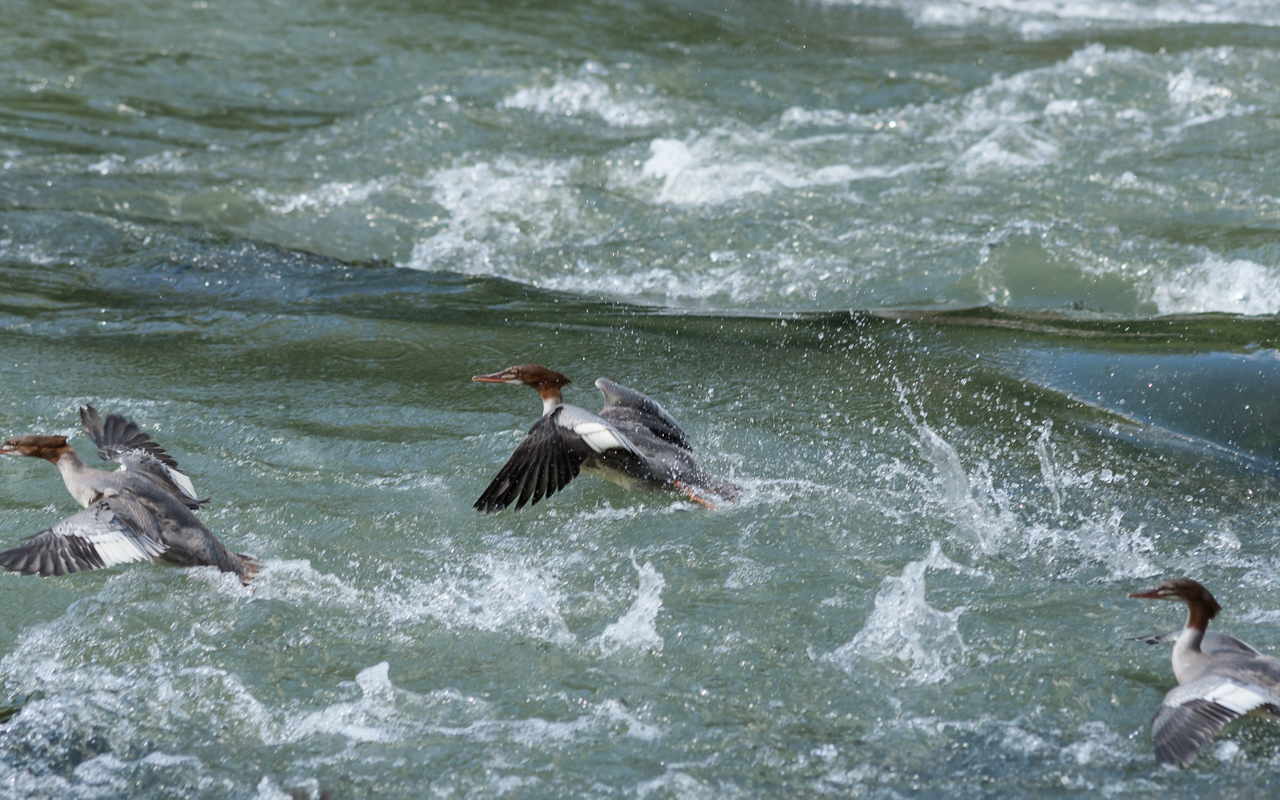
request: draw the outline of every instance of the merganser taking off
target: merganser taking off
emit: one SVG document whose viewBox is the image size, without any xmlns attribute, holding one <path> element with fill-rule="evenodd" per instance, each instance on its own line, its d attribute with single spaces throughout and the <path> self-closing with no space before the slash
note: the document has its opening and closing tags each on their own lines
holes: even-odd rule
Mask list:
<svg viewBox="0 0 1280 800">
<path fill-rule="evenodd" d="M 1171 662 L 1179 686 L 1168 692 L 1152 722 L 1152 732 L 1157 762 L 1167 766 L 1187 766 L 1195 760 L 1199 749 L 1233 719 L 1246 714 L 1274 718 L 1280 711 L 1280 659 L 1263 655 L 1242 641 L 1222 634 L 1206 635 L 1207 625 L 1222 609 L 1208 590 L 1194 580 L 1179 579 L 1165 582 L 1148 591 L 1128 594 L 1130 598 L 1177 600 L 1187 604 L 1189 613 L 1185 628 L 1177 635 Z M 1169 640 L 1169 634 L 1159 634 L 1144 640 L 1154 643 Z"/>
<path fill-rule="evenodd" d="M 28 435 L 10 438 L 0 444 L 0 454 L 39 457 L 56 465 L 70 494 L 85 508 L 14 548 L 0 553 L 0 565 L 10 571 L 47 577 L 114 566 L 123 563 L 156 559 L 178 566 L 214 565 L 224 572 L 234 572 L 246 586 L 261 569 L 261 564 L 250 556 L 232 553 L 191 513 L 202 505 L 188 476 L 179 469 L 176 461 L 134 423 L 115 413 L 103 419 L 91 405 L 80 410 L 81 421 L 103 460 L 119 462 L 123 468 L 110 472 L 86 466 L 63 436 Z"/>
<path fill-rule="evenodd" d="M 537 364 L 515 365 L 497 373 L 472 377 L 475 382 L 522 384 L 535 388 L 543 400 L 543 416 L 533 426 L 474 506 L 484 512 L 497 512 L 515 502 L 517 510 L 563 489 L 582 470 L 631 489 L 673 487 L 697 502 L 713 508 L 710 496 L 731 500 L 740 495 L 740 487 L 703 473 L 691 456 L 691 447 L 683 430 L 661 405 L 644 394 L 603 377 L 594 383 L 605 397 L 606 405 L 598 415 L 562 402 L 561 388 L 571 382 L 566 376 Z"/>
</svg>

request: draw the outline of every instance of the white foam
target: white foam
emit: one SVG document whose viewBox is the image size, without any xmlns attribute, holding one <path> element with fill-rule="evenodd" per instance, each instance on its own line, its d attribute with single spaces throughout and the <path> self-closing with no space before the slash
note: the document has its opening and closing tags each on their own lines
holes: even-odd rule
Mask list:
<svg viewBox="0 0 1280 800">
<path fill-rule="evenodd" d="M 593 734 L 609 729 L 630 737 L 650 742 L 662 736 L 661 731 L 655 727 L 642 722 L 628 712 L 620 702 L 611 699 L 592 706 L 590 713 L 582 715 L 571 721 L 550 721 L 536 717 L 520 720 L 487 721 L 481 726 L 504 731 L 510 740 L 531 748 L 538 748 L 552 742 L 571 742 L 586 734 Z"/>
<path fill-rule="evenodd" d="M 375 589 L 378 604 L 387 614 L 392 624 L 430 619 L 447 627 L 522 634 L 566 647 L 576 641 L 576 636 L 570 632 L 559 610 L 561 599 L 555 579 L 540 569 L 523 564 L 486 557 L 477 566 L 481 574 L 475 577 L 449 576 L 430 582 L 411 581 L 407 592 L 396 593 L 386 589 Z"/>
<path fill-rule="evenodd" d="M 423 732 L 484 742 L 491 742 L 504 739 L 530 749 L 543 749 L 550 746 L 570 745 L 586 737 L 597 737 L 601 735 L 617 735 L 647 741 L 655 741 L 664 735 L 660 728 L 644 722 L 628 711 L 622 703 L 613 699 L 607 699 L 591 706 L 588 712 L 570 720 L 548 720 L 538 717 L 511 720 L 486 717 L 459 727 L 430 725 L 423 728 Z"/>
<path fill-rule="evenodd" d="M 597 116 L 611 126 L 622 127 L 638 127 L 655 125 L 669 120 L 668 115 L 655 106 L 651 98 L 646 97 L 643 90 L 631 89 L 638 97 L 623 99 L 616 98 L 616 92 L 621 90 L 620 83 L 616 89 L 601 79 L 593 76 L 570 78 L 560 76 L 551 87 L 539 86 L 522 88 L 500 102 L 498 107 L 527 110 L 553 116 Z"/>
<path fill-rule="evenodd" d="M 1280 266 L 1267 267 L 1246 259 L 1225 260 L 1217 256 L 1209 256 L 1199 263 L 1153 278 L 1150 298 L 1161 314 L 1196 313 L 1215 311 L 1249 315 L 1269 315 L 1280 313 Z"/>
<path fill-rule="evenodd" d="M 253 198 L 276 214 L 287 215 L 302 210 L 325 212 L 347 204 L 363 204 L 373 195 L 385 192 L 397 179 L 386 177 L 359 182 L 344 182 L 338 181 L 326 183 L 310 191 L 282 195 L 263 188 L 256 188 L 250 193 Z"/>
<path fill-rule="evenodd" d="M 730 305 L 786 300 L 792 304 L 807 303 L 833 288 L 851 283 L 856 272 L 846 261 L 832 258 L 802 259 L 790 254 L 718 252 L 711 254 L 710 261 L 700 258 L 684 258 L 672 266 L 638 265 L 628 272 L 628 265 L 618 265 L 607 270 L 586 262 L 566 266 L 566 272 L 546 276 L 538 281 L 544 288 L 583 293 L 608 293 L 626 297 L 631 301 L 650 299 L 660 302 L 675 300 L 724 303 Z"/>
<path fill-rule="evenodd" d="M 192 171 L 196 168 L 183 160 L 184 153 L 180 151 L 165 150 L 159 153 L 136 159 L 133 163 L 133 169 L 137 172 L 151 174 L 180 174 Z"/>
<path fill-rule="evenodd" d="M 1083 766 L 1100 761 L 1113 763 L 1122 757 L 1122 738 L 1101 721 L 1091 721 L 1081 724 L 1077 729 L 1082 738 L 1063 748 L 1062 753 L 1064 757 L 1075 761 L 1077 765 Z"/>
<path fill-rule="evenodd" d="M 1139 0 L 824 0 L 830 4 L 898 8 L 917 25 L 922 27 L 993 26 L 1012 31 L 1032 39 L 1044 37 L 1063 30 L 1071 30 L 1095 23 L 1125 24 L 1146 27 L 1173 23 L 1194 24 L 1240 23 L 1262 25 L 1280 25 L 1280 11 L 1271 0 L 1162 0 L 1158 3 Z"/>
<path fill-rule="evenodd" d="M 1001 748 L 1023 755 L 1027 755 L 1043 750 L 1049 745 L 1044 739 L 1011 723 L 1005 727 L 1002 739 L 1000 744 Z"/>
<path fill-rule="evenodd" d="M 1001 125 L 963 152 L 953 167 L 971 178 L 990 170 L 1024 170 L 1040 168 L 1048 165 L 1061 149 L 1059 143 L 1026 125 Z"/>
<path fill-rule="evenodd" d="M 663 797 L 672 797 L 678 800 L 711 800 L 722 795 L 715 788 L 698 780 L 686 772 L 675 770 L 669 770 L 662 775 L 642 782 L 635 787 L 635 792 L 639 800 L 643 800 L 656 792 Z"/>
<path fill-rule="evenodd" d="M 888 166 L 879 165 L 859 167 L 841 163 L 807 166 L 782 156 L 782 149 L 772 145 L 772 136 L 728 128 L 716 128 L 704 134 L 696 134 L 684 140 L 657 138 L 650 143 L 650 157 L 644 161 L 637 176 L 623 167 L 616 170 L 610 180 L 652 202 L 689 206 L 719 205 L 754 194 L 770 194 L 779 189 L 795 190 L 811 187 L 839 185 L 867 179 L 892 177 L 935 167 L 931 164 L 911 163 Z M 661 182 L 655 191 L 647 187 L 646 182 Z"/>
<path fill-rule="evenodd" d="M 264 776 L 257 785 L 253 800 L 293 800 L 292 796 L 285 792 L 280 788 L 276 786 L 269 776 Z"/>
<path fill-rule="evenodd" d="M 697 128 L 619 144 L 598 166 L 586 167 L 573 160 L 503 159 L 451 166 L 427 177 L 423 183 L 446 213 L 415 246 L 407 266 L 497 275 L 552 290 L 621 296 L 634 301 L 714 307 L 824 308 L 934 302 L 1020 304 L 1027 300 L 999 259 L 990 269 L 991 245 L 1016 235 L 1030 236 L 1054 267 L 1078 271 L 1079 281 L 1056 281 L 1064 303 L 1117 283 L 1121 314 L 1211 306 L 1216 296 L 1196 304 L 1193 283 L 1180 288 L 1169 266 L 1204 260 L 1261 257 L 1212 254 L 1162 237 L 1098 235 L 1095 209 L 1114 200 L 1117 214 L 1147 218 L 1169 201 L 1190 202 L 1189 211 L 1224 198 L 1227 208 L 1273 202 L 1264 187 L 1231 173 L 1221 180 L 1228 192 L 1184 179 L 1164 156 L 1196 127 L 1266 106 L 1274 80 L 1254 55 L 1220 46 L 1163 54 L 1091 44 L 1052 64 L 1001 77 L 950 99 L 860 113 L 831 108 L 788 108 L 774 119 L 750 126 L 736 119 L 699 119 Z M 722 239 L 708 251 L 625 246 L 597 256 L 602 241 L 632 237 L 607 210 L 581 200 L 577 183 L 598 180 L 603 168 L 606 191 L 648 205 L 689 209 L 762 206 L 767 217 L 779 202 L 819 207 L 817 220 L 789 220 L 794 236 L 769 244 Z M 630 101 L 598 67 L 511 94 L 505 106 L 554 115 L 602 117 L 599 103 Z M 941 202 L 951 197 L 992 221 L 994 229 L 979 235 L 970 223 L 920 215 L 921 191 Z M 1023 186 L 1028 218 L 1011 220 L 1003 213 L 1010 177 L 1042 174 L 1047 178 Z M 1089 182 L 1063 204 L 1057 184 L 1064 175 L 1081 175 Z M 1252 307 L 1219 277 L 1226 311 Z"/>
<path fill-rule="evenodd" d="M 1218 106 L 1233 98 L 1233 93 L 1228 89 L 1213 84 L 1197 76 L 1191 67 L 1187 67 L 1177 74 L 1169 76 L 1167 87 L 1168 96 L 1171 102 L 1178 105 L 1204 104 Z"/>
<path fill-rule="evenodd" d="M 1099 174 L 1095 174 L 1088 177 L 1091 182 L 1104 184 L 1119 192 L 1143 192 L 1167 201 L 1175 199 L 1179 193 L 1177 188 L 1156 182 L 1148 178 L 1139 177 L 1131 171 L 1126 171 L 1117 176 L 1106 176 Z"/>
<path fill-rule="evenodd" d="M 562 721 L 539 718 L 496 719 L 488 702 L 443 688 L 421 696 L 394 686 L 388 661 L 361 669 L 341 690 L 347 697 L 308 707 L 295 701 L 267 705 L 233 670 L 222 666 L 228 623 L 218 611 L 229 603 L 277 602 L 312 610 L 318 603 L 340 605 L 325 615 L 363 613 L 363 623 L 390 626 L 418 616 L 572 643 L 557 610 L 554 583 L 535 568 L 491 559 L 478 576 L 449 578 L 421 590 L 453 593 L 442 609 L 413 607 L 422 597 L 359 592 L 334 577 L 316 573 L 306 561 L 269 562 L 259 577 L 260 592 L 247 599 L 210 591 L 193 595 L 189 623 L 173 627 L 124 622 L 125 634 L 112 627 L 115 613 L 155 614 L 157 587 L 142 574 L 116 576 L 95 595 L 72 604 L 59 619 L 27 628 L 0 665 L 8 693 L 35 697 L 0 728 L 5 741 L 43 742 L 52 759 L 89 738 L 106 743 L 107 752 L 80 763 L 72 779 L 40 773 L 46 758 L 37 754 L 19 764 L 0 759 L 0 795 L 111 798 L 128 794 L 131 786 L 162 773 L 211 795 L 243 793 L 243 785 L 221 784 L 218 771 L 189 756 L 154 752 L 132 762 L 118 756 L 135 748 L 141 737 L 188 730 L 195 721 L 212 716 L 223 735 L 273 748 L 306 742 L 307 752 L 408 742 L 429 734 L 459 736 L 479 742 L 506 741 L 537 752 L 620 736 L 648 743 L 663 737 L 663 731 L 617 699 L 607 698 L 583 708 L 578 717 Z M 641 591 L 631 610 L 600 638 L 604 646 L 661 648 L 653 622 L 661 602 L 662 576 L 649 564 L 637 566 Z M 274 797 L 280 785 L 254 776 L 259 797 Z"/>
<path fill-rule="evenodd" d="M 126 162 L 126 158 L 122 155 L 116 154 L 110 154 L 101 160 L 88 166 L 88 171 L 96 173 L 100 175 L 107 175 L 120 170 Z"/>
<path fill-rule="evenodd" d="M 395 689 L 390 681 L 388 662 L 382 662 L 357 673 L 356 681 L 362 692 L 361 698 L 352 702 L 337 703 L 298 719 L 286 718 L 271 738 L 276 742 L 295 742 L 316 734 L 333 734 L 342 736 L 353 742 L 393 742 L 401 738 L 394 722 L 398 714 L 394 702 Z"/>
<path fill-rule="evenodd" d="M 567 180 L 573 164 L 504 158 L 495 161 L 441 170 L 426 179 L 434 201 L 450 213 L 442 231 L 415 245 L 407 266 L 418 269 L 452 268 L 475 274 L 501 273 L 517 279 L 537 281 L 537 274 L 522 271 L 515 250 L 555 242 L 572 231 L 580 235 L 578 202 Z"/>
<path fill-rule="evenodd" d="M 367 486 L 378 488 L 388 487 L 393 491 L 414 491 L 429 490 L 437 494 L 447 492 L 449 488 L 447 482 L 440 476 L 425 475 L 419 472 L 412 472 L 390 477 L 380 477 L 368 479 Z"/>
<path fill-rule="evenodd" d="M 1079 114 L 1081 109 L 1080 102 L 1073 99 L 1060 99 L 1053 100 L 1046 104 L 1042 112 L 1046 117 L 1053 116 L 1071 116 Z"/>
<path fill-rule="evenodd" d="M 665 641 L 657 632 L 655 624 L 657 614 L 662 606 L 661 593 L 666 583 L 663 575 L 655 570 L 650 562 L 640 566 L 632 554 L 632 565 L 639 575 L 639 587 L 636 598 L 629 610 L 616 622 L 609 624 L 594 642 L 600 649 L 602 655 L 611 656 L 623 650 L 661 652 Z"/>
<path fill-rule="evenodd" d="M 283 601 L 301 608 L 317 607 L 360 608 L 365 604 L 365 597 L 360 591 L 337 576 L 315 570 L 308 559 L 289 560 L 267 559 L 263 563 L 263 568 L 248 590 L 252 599 L 258 601 L 273 599 Z"/>
<path fill-rule="evenodd" d="M 0 239 L 0 256 L 8 260 L 34 265 L 44 266 L 56 263 L 62 258 L 63 254 L 46 250 L 42 245 L 26 242 L 16 242 L 11 238 Z"/>
<path fill-rule="evenodd" d="M 927 571 L 943 569 L 976 576 L 983 573 L 958 565 L 943 555 L 940 544 L 935 541 L 925 559 L 907 563 L 899 577 L 890 576 L 883 579 L 874 602 L 874 609 L 863 628 L 851 641 L 832 652 L 822 656 L 821 660 L 837 664 L 847 672 L 854 672 L 861 662 L 867 661 L 907 667 L 906 682 L 918 685 L 939 683 L 950 679 L 952 671 L 967 649 L 958 629 L 958 619 L 966 608 L 961 605 L 945 613 L 929 606 L 925 597 L 925 579 Z"/>
<path fill-rule="evenodd" d="M 1235 760 L 1244 760 L 1242 756 L 1243 751 L 1237 743 L 1227 740 L 1218 743 L 1214 749 L 1213 755 L 1221 762 L 1225 763 Z"/>
</svg>

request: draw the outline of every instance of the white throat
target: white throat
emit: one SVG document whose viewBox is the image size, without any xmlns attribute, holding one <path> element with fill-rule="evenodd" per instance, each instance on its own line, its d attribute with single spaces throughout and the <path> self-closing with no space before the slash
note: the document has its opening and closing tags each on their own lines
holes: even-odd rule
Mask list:
<svg viewBox="0 0 1280 800">
<path fill-rule="evenodd" d="M 83 507 L 87 507 L 98 496 L 98 492 L 92 487 L 86 479 L 85 472 L 92 472 L 91 468 L 86 467 L 80 459 L 71 453 L 65 453 L 59 459 L 56 465 L 68 490 L 75 500 Z"/>
<path fill-rule="evenodd" d="M 1188 626 L 1183 629 L 1176 640 L 1172 654 L 1172 667 L 1179 684 L 1186 683 L 1199 677 L 1203 670 L 1203 656 L 1200 650 L 1200 645 L 1204 635 L 1204 631 Z"/>
</svg>

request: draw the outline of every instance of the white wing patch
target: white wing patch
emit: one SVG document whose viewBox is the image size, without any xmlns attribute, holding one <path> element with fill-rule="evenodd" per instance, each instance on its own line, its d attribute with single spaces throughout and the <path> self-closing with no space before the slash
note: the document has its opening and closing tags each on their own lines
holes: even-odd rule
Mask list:
<svg viewBox="0 0 1280 800">
<path fill-rule="evenodd" d="M 198 500 L 193 482 L 186 474 L 165 464 L 144 450 L 139 449 L 119 454 L 117 460 L 125 470 L 148 472 L 159 477 L 166 477 L 188 498 L 192 500 Z"/>
<path fill-rule="evenodd" d="M 55 532 L 70 538 L 76 538 L 88 543 L 103 561 L 104 567 L 139 561 L 148 561 L 162 554 L 168 548 L 147 536 L 134 536 L 121 526 L 117 515 L 107 512 L 112 515 L 104 519 L 95 513 L 94 520 L 107 522 L 104 524 L 79 526 L 75 524 L 78 516 L 69 518 L 53 528 Z M 113 496 L 118 493 L 108 489 L 107 496 Z"/>
<path fill-rule="evenodd" d="M 1258 707 L 1272 702 L 1272 698 L 1260 694 L 1252 688 L 1232 682 L 1225 682 L 1202 695 L 1201 699 L 1221 706 L 1241 715 L 1245 714 Z"/>
<path fill-rule="evenodd" d="M 192 482 L 188 476 L 177 470 L 171 468 L 164 466 L 168 471 L 171 479 L 182 491 L 189 498 L 193 500 L 197 500 L 196 491 Z"/>
<path fill-rule="evenodd" d="M 105 532 L 79 536 L 90 544 L 103 562 L 104 567 L 110 567 L 120 564 L 139 561 L 148 561 L 160 553 L 153 554 L 146 552 L 136 539 L 130 537 L 120 531 L 105 531 Z"/>
<path fill-rule="evenodd" d="M 597 422 L 586 422 L 573 427 L 574 432 L 583 438 L 586 443 L 597 453 L 610 449 L 625 449 L 625 445 L 620 441 L 614 431 L 607 425 Z"/>
</svg>

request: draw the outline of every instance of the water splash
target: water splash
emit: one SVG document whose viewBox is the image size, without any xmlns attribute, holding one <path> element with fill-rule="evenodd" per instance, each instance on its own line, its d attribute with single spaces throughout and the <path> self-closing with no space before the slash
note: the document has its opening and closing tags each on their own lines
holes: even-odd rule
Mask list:
<svg viewBox="0 0 1280 800">
<path fill-rule="evenodd" d="M 967 534 L 985 554 L 999 551 L 1008 539 L 1010 532 L 1018 529 L 1018 521 L 1012 513 L 996 504 L 985 506 L 975 497 L 974 484 L 954 447 L 928 425 L 922 411 L 918 416 L 908 399 L 905 387 L 895 381 L 901 410 L 918 434 L 915 442 L 917 449 L 933 467 L 935 475 L 933 483 L 938 501 L 943 505 L 959 530 Z M 984 494 L 999 499 L 984 466 L 980 468 L 978 477 Z"/>
<path fill-rule="evenodd" d="M 657 633 L 655 625 L 656 616 L 662 605 L 660 594 L 666 583 L 663 575 L 655 570 L 650 562 L 640 566 L 632 553 L 632 563 L 639 576 L 639 588 L 633 606 L 616 622 L 611 624 L 593 641 L 604 656 L 613 655 L 623 650 L 661 652 L 665 640 Z"/>
<path fill-rule="evenodd" d="M 1062 511 L 1061 480 L 1055 458 L 1054 448 L 1050 436 L 1053 421 L 1047 418 L 1040 428 L 1040 435 L 1035 444 L 1035 451 L 1040 464 L 1042 477 L 1045 486 L 1049 491 L 1053 500 L 1055 516 L 1060 516 Z"/>
<path fill-rule="evenodd" d="M 515 632 L 567 647 L 576 641 L 576 635 L 570 632 L 559 608 L 561 599 L 553 580 L 539 569 L 486 556 L 478 565 L 483 574 L 474 578 L 448 576 L 431 582 L 413 581 L 404 594 L 381 589 L 373 592 L 393 623 L 432 619 L 448 627 L 470 628 L 496 632 Z"/>
<path fill-rule="evenodd" d="M 360 671 L 355 678 L 363 696 L 356 701 L 338 703 L 295 720 L 286 720 L 275 738 L 280 742 L 294 742 L 316 734 L 338 734 L 353 742 L 391 742 L 400 739 L 391 723 L 397 714 L 394 702 L 395 690 L 389 676 L 390 664 L 384 661 Z"/>
<path fill-rule="evenodd" d="M 970 576 L 986 576 L 982 572 L 954 563 L 942 553 L 940 543 L 935 541 L 924 559 L 907 563 L 900 577 L 890 576 L 883 579 L 874 602 L 874 609 L 862 630 L 849 642 L 831 653 L 823 655 L 820 660 L 836 664 L 851 674 L 860 661 L 906 666 L 905 682 L 917 685 L 933 684 L 949 680 L 953 669 L 967 649 L 958 629 L 958 619 L 965 609 L 962 605 L 944 613 L 930 606 L 925 597 L 925 577 L 928 570 L 947 570 Z"/>
</svg>

